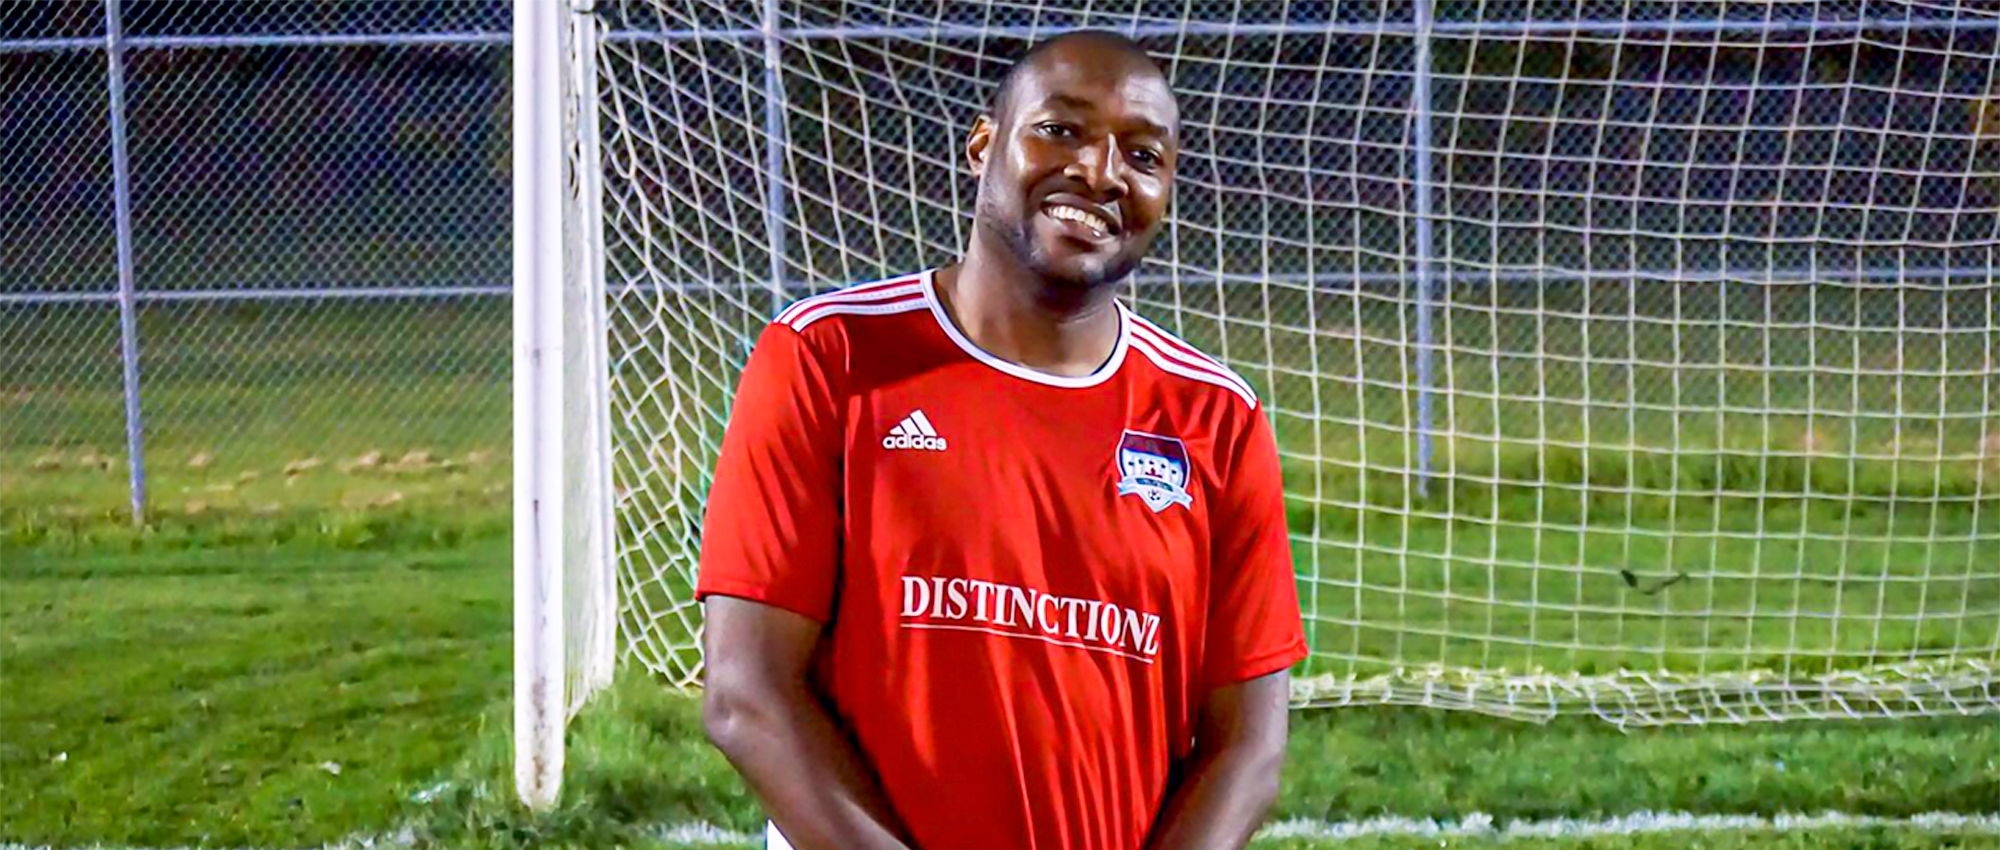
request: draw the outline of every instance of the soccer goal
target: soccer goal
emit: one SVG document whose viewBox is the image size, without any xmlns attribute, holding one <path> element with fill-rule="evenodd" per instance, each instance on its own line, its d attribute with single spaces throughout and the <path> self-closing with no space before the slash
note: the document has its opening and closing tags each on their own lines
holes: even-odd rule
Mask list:
<svg viewBox="0 0 2000 850">
<path fill-rule="evenodd" d="M 1977 713 L 2000 703 L 2000 83 L 2000 11 L 1960 2 L 1211 2 L 1207 0 L 602 0 L 545 12 L 547 30 L 517 30 L 516 57 L 546 50 L 516 94 L 516 180 L 541 180 L 532 232 L 517 231 L 517 368 L 519 445 L 521 604 L 531 637 L 523 710 L 559 762 L 560 725 L 620 663 L 643 665 L 671 687 L 700 683 L 700 611 L 691 598 L 703 502 L 738 370 L 759 330 L 785 303 L 819 291 L 952 262 L 966 238 L 974 187 L 960 148 L 993 80 L 1034 41 L 1077 27 L 1132 34 L 1160 58 L 1181 97 L 1185 133 L 1174 217 L 1124 294 L 1134 309 L 1228 362 L 1259 389 L 1281 446 L 1311 659 L 1294 672 L 1298 705 L 1412 704 L 1537 719 L 1582 712 L 1626 725 Z"/>
</svg>

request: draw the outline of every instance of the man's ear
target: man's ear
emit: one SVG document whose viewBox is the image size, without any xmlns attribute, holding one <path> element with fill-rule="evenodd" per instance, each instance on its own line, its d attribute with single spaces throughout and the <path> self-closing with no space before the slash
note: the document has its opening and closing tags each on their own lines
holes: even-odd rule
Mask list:
<svg viewBox="0 0 2000 850">
<path fill-rule="evenodd" d="M 991 147 L 996 129 L 995 124 L 989 116 L 982 114 L 976 118 L 966 142 L 965 154 L 974 176 L 982 176 Z"/>
</svg>

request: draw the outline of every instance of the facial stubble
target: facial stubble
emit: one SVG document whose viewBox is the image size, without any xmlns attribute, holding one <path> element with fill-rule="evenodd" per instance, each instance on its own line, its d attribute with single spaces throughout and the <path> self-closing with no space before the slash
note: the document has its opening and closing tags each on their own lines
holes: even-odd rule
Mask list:
<svg viewBox="0 0 2000 850">
<path fill-rule="evenodd" d="M 1095 288 L 1120 282 L 1136 270 L 1143 257 L 1144 250 L 1126 250 L 1113 254 L 1105 264 L 1087 260 L 1082 264 L 1081 277 L 1071 276 L 1056 269 L 1031 232 L 1034 218 L 1040 210 L 1022 209 L 1015 213 L 998 209 L 985 179 L 993 174 L 990 170 L 982 179 L 976 207 L 976 225 L 989 235 L 997 237 L 1020 264 L 1045 280 L 1076 288 Z"/>
</svg>

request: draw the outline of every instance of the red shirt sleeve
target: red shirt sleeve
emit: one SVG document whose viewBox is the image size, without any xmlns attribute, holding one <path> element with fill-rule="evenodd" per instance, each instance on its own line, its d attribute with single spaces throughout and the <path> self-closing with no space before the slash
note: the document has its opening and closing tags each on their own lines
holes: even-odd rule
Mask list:
<svg viewBox="0 0 2000 850">
<path fill-rule="evenodd" d="M 760 335 L 741 377 L 708 498 L 702 537 L 696 596 L 701 600 L 713 595 L 739 597 L 775 606 L 824 622 L 830 620 L 839 566 L 840 530 L 840 458 L 843 442 L 835 371 L 840 360 L 819 353 L 808 339 L 786 325 L 773 323 Z"/>
<path fill-rule="evenodd" d="M 1221 493 L 1212 507 L 1212 552 L 1203 681 L 1210 689 L 1242 682 L 1282 670 L 1308 657 L 1288 535 L 1279 461 L 1271 428 L 1261 410 L 1250 414 L 1251 423 L 1241 430 Z"/>
</svg>

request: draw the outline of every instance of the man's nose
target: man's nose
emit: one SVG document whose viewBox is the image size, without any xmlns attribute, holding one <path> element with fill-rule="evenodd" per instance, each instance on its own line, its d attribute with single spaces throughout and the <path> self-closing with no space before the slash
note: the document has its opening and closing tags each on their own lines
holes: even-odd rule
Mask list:
<svg viewBox="0 0 2000 850">
<path fill-rule="evenodd" d="M 1076 159 L 1070 168 L 1071 176 L 1085 183 L 1097 198 L 1107 200 L 1117 200 L 1126 192 L 1121 153 L 1115 138 L 1107 136 L 1102 141 L 1078 147 Z"/>
</svg>

